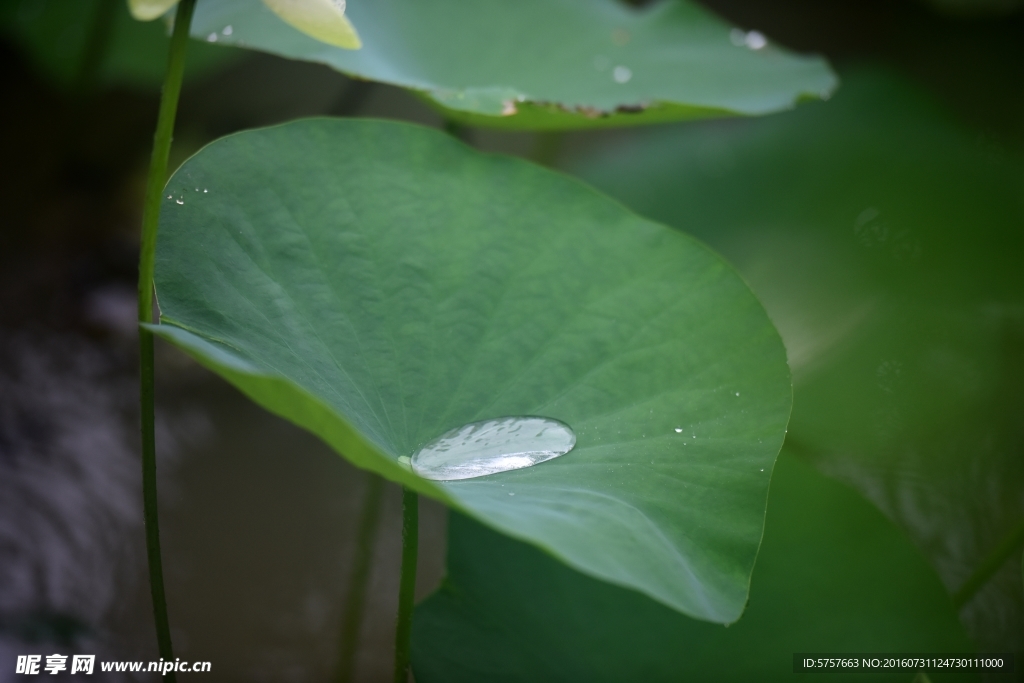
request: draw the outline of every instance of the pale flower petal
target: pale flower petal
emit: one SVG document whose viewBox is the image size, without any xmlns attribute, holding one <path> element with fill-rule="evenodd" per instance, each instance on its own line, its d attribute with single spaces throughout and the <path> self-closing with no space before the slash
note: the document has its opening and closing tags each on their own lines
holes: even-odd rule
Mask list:
<svg viewBox="0 0 1024 683">
<path fill-rule="evenodd" d="M 149 21 L 157 19 L 165 14 L 178 3 L 179 0 L 128 0 L 128 6 L 131 14 L 136 20 L 145 21 Z"/>
<path fill-rule="evenodd" d="M 345 0 L 264 0 L 265 4 L 286 23 L 314 38 L 328 44 L 346 49 L 360 49 L 361 42 L 353 26 L 345 16 Z"/>
</svg>

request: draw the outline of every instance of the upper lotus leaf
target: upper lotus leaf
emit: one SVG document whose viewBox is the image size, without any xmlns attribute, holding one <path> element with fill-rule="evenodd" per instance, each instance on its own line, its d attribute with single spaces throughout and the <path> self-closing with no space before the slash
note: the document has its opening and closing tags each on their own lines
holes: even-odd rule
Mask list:
<svg viewBox="0 0 1024 683">
<path fill-rule="evenodd" d="M 792 55 L 760 33 L 732 27 L 688 0 L 666 0 L 641 9 L 617 0 L 381 0 L 353 2 L 347 9 L 363 38 L 364 48 L 356 53 L 331 48 L 283 25 L 264 7 L 249 0 L 206 0 L 198 6 L 193 31 L 198 38 L 217 33 L 218 40 L 293 58 L 324 63 L 353 77 L 387 83 L 417 91 L 451 119 L 475 125 L 525 129 L 561 129 L 638 124 L 713 116 L 765 114 L 791 108 L 801 99 L 829 97 L 837 80 L 822 58 Z"/>
</svg>

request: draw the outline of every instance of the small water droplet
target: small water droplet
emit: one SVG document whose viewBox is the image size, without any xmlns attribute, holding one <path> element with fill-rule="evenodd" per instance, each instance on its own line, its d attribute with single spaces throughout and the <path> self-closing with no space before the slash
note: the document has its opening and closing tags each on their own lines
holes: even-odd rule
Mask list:
<svg viewBox="0 0 1024 683">
<path fill-rule="evenodd" d="M 735 392 L 735 394 L 737 397 L 740 396 L 740 392 Z"/>
<path fill-rule="evenodd" d="M 175 200 L 177 204 L 182 205 L 185 203 L 182 200 L 178 199 L 179 200 Z"/>
<path fill-rule="evenodd" d="M 764 468 L 760 468 L 762 469 L 759 471 L 763 472 L 764 470 Z"/>
<path fill-rule="evenodd" d="M 752 50 L 760 50 L 767 46 L 768 40 L 763 34 L 758 31 L 749 31 L 745 37 L 745 43 L 748 48 Z"/>
<path fill-rule="evenodd" d="M 210 33 L 207 37 L 207 41 L 213 43 L 211 42 L 216 42 L 218 38 L 217 34 L 214 32 L 215 33 Z"/>
<path fill-rule="evenodd" d="M 511 492 L 507 495 L 512 496 L 513 496 L 516 494 Z"/>
<path fill-rule="evenodd" d="M 460 480 L 529 467 L 565 454 L 572 450 L 576 442 L 576 435 L 569 426 L 559 421 L 548 418 L 528 416 L 498 418 L 471 423 L 446 432 L 423 447 L 411 457 L 413 472 L 427 479 L 442 481 Z"/>
<path fill-rule="evenodd" d="M 204 193 L 208 193 L 208 189 L 204 189 L 203 191 Z"/>
<path fill-rule="evenodd" d="M 615 67 L 612 74 L 614 80 L 618 83 L 623 84 L 629 81 L 632 77 L 632 72 L 628 67 L 620 65 Z"/>
<path fill-rule="evenodd" d="M 677 433 L 682 433 L 683 429 L 678 427 L 673 430 Z"/>
<path fill-rule="evenodd" d="M 764 34 L 756 30 L 752 31 L 746 32 L 739 28 L 735 28 L 730 31 L 729 37 L 732 44 L 738 47 L 746 47 L 752 50 L 760 50 L 767 46 L 768 40 Z"/>
<path fill-rule="evenodd" d="M 172 195 L 168 195 L 167 198 L 168 199 L 172 199 L 173 197 Z"/>
<path fill-rule="evenodd" d="M 232 35 L 233 31 L 233 27 L 231 25 L 227 25 L 222 31 L 222 35 L 227 36 L 228 36 Z"/>
</svg>

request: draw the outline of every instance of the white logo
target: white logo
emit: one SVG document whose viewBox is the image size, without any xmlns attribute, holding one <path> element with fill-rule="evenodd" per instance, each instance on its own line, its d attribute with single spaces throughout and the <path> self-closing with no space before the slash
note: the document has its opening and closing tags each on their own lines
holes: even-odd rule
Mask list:
<svg viewBox="0 0 1024 683">
<path fill-rule="evenodd" d="M 57 654 L 53 654 L 46 657 L 46 665 L 44 668 L 47 673 L 54 675 L 61 671 L 65 671 L 67 668 L 66 664 L 68 657 L 64 655 Z"/>
<path fill-rule="evenodd" d="M 72 659 L 72 664 L 71 673 L 73 674 L 77 673 L 92 674 L 94 669 L 95 655 L 74 655 Z"/>
<path fill-rule="evenodd" d="M 16 674 L 38 674 L 41 659 L 41 655 L 20 655 L 17 657 L 16 670 Z"/>
</svg>

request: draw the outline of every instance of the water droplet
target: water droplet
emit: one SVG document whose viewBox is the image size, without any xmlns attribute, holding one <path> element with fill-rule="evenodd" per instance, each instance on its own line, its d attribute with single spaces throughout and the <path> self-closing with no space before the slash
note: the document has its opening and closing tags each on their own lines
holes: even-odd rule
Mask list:
<svg viewBox="0 0 1024 683">
<path fill-rule="evenodd" d="M 627 67 L 621 65 L 614 67 L 612 75 L 615 82 L 623 84 L 629 81 L 632 77 L 632 71 Z"/>
<path fill-rule="evenodd" d="M 752 50 L 760 50 L 767 46 L 768 41 L 765 35 L 757 30 L 746 32 L 739 28 L 735 28 L 730 31 L 730 42 L 737 47 L 746 47 Z"/>
<path fill-rule="evenodd" d="M 745 43 L 748 48 L 752 50 L 760 50 L 767 46 L 767 38 L 761 33 L 757 31 L 749 31 L 745 37 Z"/>
<path fill-rule="evenodd" d="M 735 392 L 735 394 L 737 397 L 740 396 L 740 392 Z"/>
<path fill-rule="evenodd" d="M 167 198 L 168 199 L 172 199 L 173 197 L 172 195 L 168 195 Z"/>
<path fill-rule="evenodd" d="M 209 191 L 206 189 L 204 189 L 203 192 L 206 193 Z"/>
<path fill-rule="evenodd" d="M 763 472 L 764 470 L 764 468 L 760 468 L 762 469 L 759 471 Z"/>
<path fill-rule="evenodd" d="M 179 200 L 175 200 L 177 204 L 182 205 L 185 203 L 182 200 L 178 199 Z"/>
<path fill-rule="evenodd" d="M 516 494 L 511 492 L 507 495 L 512 496 L 513 496 Z"/>
<path fill-rule="evenodd" d="M 222 31 L 222 35 L 226 36 L 230 36 L 233 32 L 233 28 L 231 25 L 227 25 Z"/>
<path fill-rule="evenodd" d="M 460 480 L 529 467 L 565 454 L 572 450 L 576 442 L 576 435 L 568 425 L 553 419 L 532 416 L 498 418 L 471 423 L 449 431 L 427 444 L 411 457 L 413 471 L 424 478 L 441 481 Z"/>
<path fill-rule="evenodd" d="M 217 34 L 214 32 L 215 33 L 210 33 L 207 37 L 207 41 L 213 43 L 211 42 L 216 42 L 218 38 Z"/>
<path fill-rule="evenodd" d="M 673 430 L 677 433 L 682 433 L 683 429 L 679 427 L 678 427 Z"/>
</svg>

